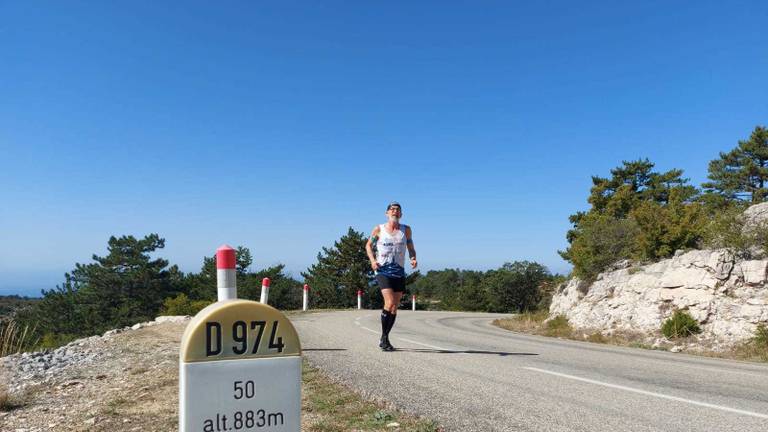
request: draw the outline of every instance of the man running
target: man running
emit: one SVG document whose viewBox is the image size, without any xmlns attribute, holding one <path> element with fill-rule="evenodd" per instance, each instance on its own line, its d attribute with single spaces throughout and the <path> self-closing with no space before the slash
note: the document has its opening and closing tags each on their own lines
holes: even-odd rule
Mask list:
<svg viewBox="0 0 768 432">
<path fill-rule="evenodd" d="M 412 238 L 412 231 L 410 227 L 399 222 L 402 215 L 401 205 L 395 201 L 387 205 L 386 215 L 389 221 L 373 228 L 371 235 L 366 244 L 366 249 L 372 268 L 376 275 L 376 279 L 384 299 L 384 308 L 381 315 L 382 334 L 379 346 L 383 351 L 393 351 L 396 349 L 390 344 L 388 336 L 395 322 L 398 306 L 405 290 L 405 271 L 404 264 L 406 247 L 409 254 L 411 267 L 415 269 L 417 265 L 416 254 Z M 376 255 L 374 255 L 373 248 L 375 244 L 376 250 Z"/>
</svg>

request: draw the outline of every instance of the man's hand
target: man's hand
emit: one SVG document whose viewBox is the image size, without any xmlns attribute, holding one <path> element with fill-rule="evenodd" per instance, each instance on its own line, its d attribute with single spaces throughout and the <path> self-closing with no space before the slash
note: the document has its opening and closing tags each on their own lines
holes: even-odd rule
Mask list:
<svg viewBox="0 0 768 432">
<path fill-rule="evenodd" d="M 373 271 L 377 271 L 379 267 L 379 264 L 375 261 L 370 261 L 371 267 Z"/>
<path fill-rule="evenodd" d="M 414 270 L 417 266 L 417 261 L 416 257 L 413 257 L 409 260 L 411 260 L 411 265 Z"/>
</svg>

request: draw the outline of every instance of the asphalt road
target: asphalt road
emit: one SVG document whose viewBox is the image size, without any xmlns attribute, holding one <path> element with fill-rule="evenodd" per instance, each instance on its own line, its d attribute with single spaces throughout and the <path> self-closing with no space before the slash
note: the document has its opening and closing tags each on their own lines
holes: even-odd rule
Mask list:
<svg viewBox="0 0 768 432">
<path fill-rule="evenodd" d="M 364 310 L 299 314 L 290 317 L 300 334 L 304 356 L 315 366 L 368 397 L 386 401 L 402 410 L 436 420 L 450 431 L 704 431 L 768 432 L 768 366 L 748 363 L 515 334 L 492 326 L 490 321 L 503 315 L 473 313 L 400 311 L 391 339 L 398 351 L 387 353 L 377 349 L 380 328 L 379 311 Z"/>
</svg>

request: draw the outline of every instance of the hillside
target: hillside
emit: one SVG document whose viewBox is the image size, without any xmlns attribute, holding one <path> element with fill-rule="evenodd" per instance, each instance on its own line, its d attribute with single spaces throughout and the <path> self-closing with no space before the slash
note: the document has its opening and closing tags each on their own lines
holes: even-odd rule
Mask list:
<svg viewBox="0 0 768 432">
<path fill-rule="evenodd" d="M 0 320 L 9 315 L 13 312 L 17 310 L 29 306 L 40 300 L 36 298 L 23 297 L 16 295 L 12 296 L 0 296 Z"/>
<path fill-rule="evenodd" d="M 187 319 L 172 317 L 122 330 L 114 330 L 103 335 L 79 340 L 51 352 L 24 353 L 2 358 L 3 381 L 8 385 L 10 411 L 0 411 L 0 430 L 41 431 L 45 430 L 78 431 L 171 431 L 177 427 L 178 346 Z"/>
<path fill-rule="evenodd" d="M 188 317 L 160 317 L 153 321 L 75 341 L 54 351 L 31 353 L 0 358 L 0 431 L 35 432 L 50 431 L 159 431 L 176 431 L 178 426 L 178 354 L 181 337 L 188 322 Z M 432 421 L 407 415 L 386 404 L 366 401 L 346 387 L 329 380 L 322 372 L 304 363 L 302 382 L 302 431 L 408 431 L 431 432 L 442 430 Z"/>
</svg>

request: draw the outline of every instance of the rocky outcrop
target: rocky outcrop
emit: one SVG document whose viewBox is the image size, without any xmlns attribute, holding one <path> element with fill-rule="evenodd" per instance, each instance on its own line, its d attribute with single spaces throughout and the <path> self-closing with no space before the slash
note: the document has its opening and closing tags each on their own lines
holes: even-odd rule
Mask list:
<svg viewBox="0 0 768 432">
<path fill-rule="evenodd" d="M 758 324 L 768 324 L 768 260 L 739 260 L 726 250 L 695 250 L 687 252 L 679 251 L 674 257 L 649 265 L 634 267 L 625 262 L 598 276 L 597 280 L 590 284 L 575 278 L 570 280 L 555 293 L 550 309 L 552 315 L 565 315 L 573 327 L 603 330 L 627 330 L 653 333 L 659 331 L 663 322 L 677 310 L 685 310 L 702 325 L 702 337 L 717 343 L 730 345 L 752 337 Z M 768 213 L 768 205 L 762 204 L 767 212 L 757 209 L 753 212 L 756 219 Z"/>
</svg>

